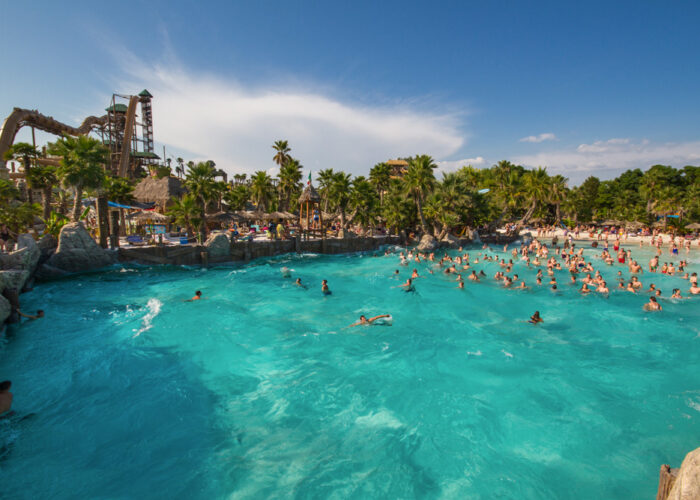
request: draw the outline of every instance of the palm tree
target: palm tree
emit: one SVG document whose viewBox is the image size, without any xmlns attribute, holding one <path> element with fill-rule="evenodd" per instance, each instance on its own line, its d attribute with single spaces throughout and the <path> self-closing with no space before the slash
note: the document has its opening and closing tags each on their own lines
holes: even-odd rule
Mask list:
<svg viewBox="0 0 700 500">
<path fill-rule="evenodd" d="M 275 156 L 274 154 L 273 160 L 281 169 L 287 162 L 290 158 L 289 154 L 291 150 L 288 146 L 288 140 L 276 140 L 272 147 L 275 151 Z"/>
<path fill-rule="evenodd" d="M 29 203 L 33 203 L 31 186 L 29 182 L 29 178 L 31 171 L 31 160 L 39 155 L 39 153 L 33 145 L 23 142 L 19 142 L 14 144 L 4 153 L 4 161 L 15 160 L 21 160 L 23 164 L 25 176 L 27 180 L 27 200 Z"/>
<path fill-rule="evenodd" d="M 334 174 L 332 182 L 328 189 L 329 200 L 332 207 L 335 209 L 340 211 L 340 219 L 341 227 L 344 231 L 346 227 L 346 221 L 345 212 L 350 201 L 351 175 L 343 172 L 338 172 Z"/>
<path fill-rule="evenodd" d="M 177 164 L 176 169 L 176 173 L 179 179 L 184 175 L 185 169 L 184 164 L 184 160 L 181 156 L 175 159 Z"/>
<path fill-rule="evenodd" d="M 432 189 L 435 183 L 434 170 L 437 166 L 429 155 L 420 155 L 410 160 L 408 170 L 404 178 L 406 190 L 414 199 L 423 232 L 428 234 L 428 229 L 423 212 L 422 205 L 425 198 Z"/>
<path fill-rule="evenodd" d="M 415 219 L 415 203 L 406 197 L 403 181 L 399 179 L 392 179 L 389 184 L 382 209 L 382 215 L 388 227 L 396 232 L 401 228 L 408 227 Z"/>
<path fill-rule="evenodd" d="M 299 161 L 293 158 L 289 158 L 285 164 L 281 166 L 279 176 L 279 189 L 285 200 L 284 209 L 289 211 L 291 197 L 294 193 L 300 191 L 300 181 L 302 177 L 302 166 Z"/>
<path fill-rule="evenodd" d="M 259 209 L 264 211 L 269 205 L 274 195 L 274 188 L 271 177 L 264 171 L 256 171 L 251 178 L 251 184 L 250 188 L 251 194 L 251 199 Z"/>
<path fill-rule="evenodd" d="M 349 203 L 353 210 L 350 220 L 356 220 L 364 227 L 369 226 L 372 232 L 378 214 L 379 206 L 379 200 L 377 192 L 371 183 L 361 175 L 353 180 Z"/>
<path fill-rule="evenodd" d="M 388 164 L 381 162 L 383 163 L 377 163 L 370 171 L 369 176 L 369 180 L 378 192 L 380 199 L 380 205 L 383 205 L 383 200 L 384 194 L 388 189 L 391 178 L 391 169 Z"/>
<path fill-rule="evenodd" d="M 109 157 L 109 151 L 99 140 L 85 135 L 76 137 L 64 136 L 54 143 L 49 144 L 48 149 L 50 153 L 61 157 L 60 165 L 56 171 L 64 186 L 71 187 L 74 191 L 74 200 L 72 216 L 72 221 L 76 222 L 80 219 L 82 194 L 84 189 L 96 189 L 102 187 L 105 176 L 104 166 L 107 162 Z"/>
<path fill-rule="evenodd" d="M 187 229 L 189 234 L 194 234 L 196 226 L 200 225 L 202 221 L 201 217 L 201 206 L 198 199 L 191 194 L 187 194 L 180 199 L 173 198 L 172 202 L 167 214 L 173 217 L 176 224 Z"/>
<path fill-rule="evenodd" d="M 204 242 L 207 234 L 206 219 L 206 207 L 209 202 L 218 198 L 217 188 L 217 184 L 214 178 L 215 171 L 210 162 L 200 162 L 189 169 L 186 176 L 185 185 L 191 195 L 199 201 L 200 207 L 200 215 L 199 219 L 200 231 L 200 242 Z"/>
<path fill-rule="evenodd" d="M 323 210 L 327 212 L 329 203 L 329 189 L 332 182 L 335 174 L 332 168 L 319 171 L 317 179 L 319 187 L 319 195 L 323 198 L 324 202 Z"/>
<path fill-rule="evenodd" d="M 56 173 L 56 167 L 49 165 L 35 165 L 27 175 L 27 183 L 30 188 L 35 189 L 40 189 L 42 193 L 43 219 L 48 219 L 51 211 L 51 202 L 53 187 L 59 182 Z"/>
<path fill-rule="evenodd" d="M 125 205 L 128 205 L 134 201 L 133 190 L 134 192 L 134 186 L 128 179 L 120 177 L 110 177 L 105 178 L 105 190 L 108 200 L 114 202 Z M 119 209 L 120 221 L 119 236 L 126 236 L 126 225 L 124 209 L 120 207 Z"/>
<path fill-rule="evenodd" d="M 525 225 L 532 216 L 538 205 L 548 200 L 550 183 L 546 168 L 538 167 L 538 168 L 527 172 L 524 176 L 524 193 L 527 200 L 528 200 L 529 206 L 526 212 L 518 223 L 518 225 Z"/>
<path fill-rule="evenodd" d="M 567 185 L 568 179 L 560 174 L 550 177 L 549 196 L 549 201 L 555 205 L 555 224 L 558 225 L 561 220 L 561 205 L 566 199 L 568 190 Z"/>
<path fill-rule="evenodd" d="M 238 184 L 225 192 L 223 198 L 230 210 L 240 210 L 244 209 L 246 204 L 250 197 L 250 190 L 246 185 Z"/>
</svg>

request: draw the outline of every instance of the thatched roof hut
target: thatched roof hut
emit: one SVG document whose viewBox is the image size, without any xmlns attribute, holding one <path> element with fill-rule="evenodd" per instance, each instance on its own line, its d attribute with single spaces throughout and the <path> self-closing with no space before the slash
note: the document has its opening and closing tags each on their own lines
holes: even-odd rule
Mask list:
<svg viewBox="0 0 700 500">
<path fill-rule="evenodd" d="M 299 200 L 299 204 L 308 202 L 313 203 L 321 203 L 321 197 L 315 189 L 312 184 L 308 184 L 300 196 Z"/>
<path fill-rule="evenodd" d="M 128 215 L 127 218 L 130 220 L 136 221 L 138 223 L 163 223 L 168 221 L 171 217 L 152 211 L 140 211 Z"/>
<path fill-rule="evenodd" d="M 185 194 L 186 190 L 182 184 L 181 180 L 175 177 L 169 176 L 160 179 L 149 177 L 145 178 L 140 182 L 136 186 L 133 193 L 135 200 L 141 202 L 155 202 L 160 208 L 165 208 L 173 197 L 178 198 Z"/>
</svg>

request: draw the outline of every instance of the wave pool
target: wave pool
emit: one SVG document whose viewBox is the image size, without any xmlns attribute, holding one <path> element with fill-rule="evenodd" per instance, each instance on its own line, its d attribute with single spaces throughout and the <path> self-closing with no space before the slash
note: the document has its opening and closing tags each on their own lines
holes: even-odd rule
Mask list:
<svg viewBox="0 0 700 500">
<path fill-rule="evenodd" d="M 228 267 L 194 268 L 121 268 L 40 285 L 22 298 L 25 310 L 45 309 L 47 317 L 10 328 L 0 347 L 0 379 L 12 379 L 15 416 L 0 420 L 0 473 L 7 498 L 592 498 L 653 498 L 662 462 L 678 466 L 686 453 L 700 444 L 700 298 L 663 300 L 660 314 L 641 311 L 647 295 L 613 291 L 609 297 L 583 296 L 567 284 L 568 272 L 558 271 L 561 292 L 555 295 L 545 286 L 524 291 L 501 288 L 492 278 L 498 264 L 475 265 L 489 277 L 458 290 L 453 277 L 427 273 L 429 262 L 399 267 L 397 257 L 369 254 L 346 256 L 287 256 Z M 642 283 L 656 282 L 667 298 L 676 286 L 686 295 L 689 283 L 682 278 L 643 274 Z M 393 325 L 347 328 L 359 315 L 393 314 Z M 391 288 L 406 280 L 414 266 L 425 277 L 416 281 L 417 294 Z M 279 272 L 286 265 L 310 288 L 301 290 Z M 533 287 L 535 270 L 518 263 L 513 270 Z M 618 268 L 597 264 L 613 289 Z M 546 322 L 536 326 L 524 322 L 537 309 Z M 332 296 L 321 295 L 320 280 L 328 279 Z M 206 300 L 182 302 L 201 289 Z"/>
</svg>

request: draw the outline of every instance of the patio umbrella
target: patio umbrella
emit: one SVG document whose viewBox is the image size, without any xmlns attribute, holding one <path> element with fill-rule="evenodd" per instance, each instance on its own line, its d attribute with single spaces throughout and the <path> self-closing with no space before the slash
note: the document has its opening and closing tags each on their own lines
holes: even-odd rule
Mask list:
<svg viewBox="0 0 700 500">
<path fill-rule="evenodd" d="M 685 226 L 688 229 L 696 230 L 700 229 L 700 223 L 692 223 Z"/>
<path fill-rule="evenodd" d="M 238 214 L 231 212 L 222 211 L 215 213 L 206 215 L 206 220 L 209 222 L 218 222 L 222 223 L 231 222 L 239 222 L 243 220 L 243 217 Z"/>
<path fill-rule="evenodd" d="M 170 217 L 159 213 L 154 211 L 140 211 L 128 215 L 127 218 L 134 221 L 139 222 L 145 222 L 162 223 L 170 220 Z"/>
</svg>

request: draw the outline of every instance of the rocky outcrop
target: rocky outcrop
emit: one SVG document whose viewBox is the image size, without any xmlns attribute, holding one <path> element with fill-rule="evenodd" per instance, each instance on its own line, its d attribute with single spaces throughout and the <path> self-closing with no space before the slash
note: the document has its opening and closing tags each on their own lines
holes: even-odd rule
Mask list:
<svg viewBox="0 0 700 500">
<path fill-rule="evenodd" d="M 56 250 L 40 268 L 37 273 L 37 277 L 44 279 L 58 277 L 69 274 L 102 268 L 114 263 L 116 256 L 97 245 L 84 227 L 80 222 L 66 224 L 60 231 L 58 246 Z"/>
<path fill-rule="evenodd" d="M 450 233 L 447 233 L 440 241 L 443 245 L 447 245 L 451 247 L 456 247 L 460 246 L 461 242 L 461 240 Z"/>
<path fill-rule="evenodd" d="M 11 306 L 8 300 L 4 297 L 0 295 L 0 329 L 10 316 L 11 312 Z"/>
<path fill-rule="evenodd" d="M 211 261 L 220 261 L 228 259 L 231 253 L 231 243 L 227 235 L 223 233 L 210 234 L 204 245 Z"/>
<path fill-rule="evenodd" d="M 425 253 L 429 253 L 435 251 L 438 247 L 438 242 L 432 235 L 426 234 L 421 237 L 420 242 L 416 248 L 419 252 Z"/>
<path fill-rule="evenodd" d="M 0 269 L 7 270 L 24 270 L 31 274 L 35 271 L 41 253 L 36 243 L 31 235 L 27 234 L 21 234 L 17 240 L 17 250 L 6 254 L 0 254 Z"/>
<path fill-rule="evenodd" d="M 696 500 L 700 499 L 700 447 L 686 455 L 683 461 L 675 481 L 667 498 L 669 500 Z"/>
<path fill-rule="evenodd" d="M 57 248 L 58 242 L 56 238 L 50 234 L 46 234 L 38 241 L 37 245 L 40 251 L 40 255 L 39 264 L 42 264 L 47 261 Z"/>
</svg>

